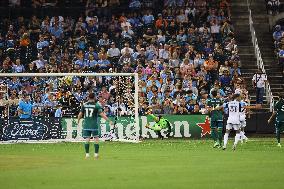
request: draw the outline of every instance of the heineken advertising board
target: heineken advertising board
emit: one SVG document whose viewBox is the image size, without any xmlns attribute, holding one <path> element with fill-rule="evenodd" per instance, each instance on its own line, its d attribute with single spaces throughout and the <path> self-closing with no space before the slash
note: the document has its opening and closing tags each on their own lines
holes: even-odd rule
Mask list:
<svg viewBox="0 0 284 189">
<path fill-rule="evenodd" d="M 164 117 L 168 119 L 171 124 L 172 128 L 172 137 L 177 138 L 199 138 L 206 137 L 210 136 L 210 121 L 207 115 L 165 115 Z M 63 118 L 61 124 L 62 128 L 61 139 L 82 139 L 82 125 L 83 121 L 82 119 L 78 125 L 77 122 L 77 118 Z M 136 135 L 136 130 L 133 124 L 134 120 L 129 117 L 120 117 L 117 121 L 116 128 L 116 132 L 117 138 L 122 139 L 134 139 Z M 147 116 L 140 116 L 140 131 L 139 135 L 146 138 L 156 138 L 158 137 L 155 132 L 151 130 L 146 128 L 145 126 L 148 122 L 151 126 L 155 123 Z M 100 134 L 103 135 L 107 133 L 110 129 L 110 127 L 102 118 L 100 121 Z"/>
</svg>

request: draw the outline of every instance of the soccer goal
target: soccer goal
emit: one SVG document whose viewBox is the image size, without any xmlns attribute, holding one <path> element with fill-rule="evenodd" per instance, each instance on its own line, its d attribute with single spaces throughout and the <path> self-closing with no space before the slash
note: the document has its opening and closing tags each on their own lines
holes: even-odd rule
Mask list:
<svg viewBox="0 0 284 189">
<path fill-rule="evenodd" d="M 0 73 L 0 85 L 8 90 L 1 91 L 0 96 L 1 106 L 0 110 L 1 114 L 0 143 L 22 142 L 26 142 L 30 143 L 35 142 L 41 143 L 48 142 L 77 142 L 84 141 L 82 134 L 83 119 L 77 124 L 77 116 L 83 103 L 87 101 L 88 93 L 95 93 L 98 101 L 106 114 L 113 121 L 114 126 L 109 125 L 104 119 L 99 118 L 100 129 L 99 131 L 101 140 L 121 141 L 126 142 L 139 142 L 140 130 L 138 112 L 138 73 Z M 18 103 L 26 97 L 29 98 L 28 103 L 32 104 L 32 111 L 27 119 L 19 119 Z"/>
</svg>

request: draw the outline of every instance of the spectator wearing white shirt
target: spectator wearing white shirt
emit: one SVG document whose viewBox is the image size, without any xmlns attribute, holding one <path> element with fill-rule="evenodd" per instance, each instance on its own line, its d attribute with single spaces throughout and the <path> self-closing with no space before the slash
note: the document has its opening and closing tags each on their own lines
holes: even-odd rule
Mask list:
<svg viewBox="0 0 284 189">
<path fill-rule="evenodd" d="M 126 51 L 129 51 L 130 54 L 134 54 L 132 53 L 134 52 L 132 48 L 130 48 L 129 43 L 125 43 L 124 49 L 123 47 L 121 50 L 121 55 L 124 55 Z"/>
<path fill-rule="evenodd" d="M 117 69 L 117 66 L 116 66 L 118 63 L 118 61 L 120 57 L 120 50 L 116 47 L 114 42 L 111 43 L 111 48 L 109 48 L 107 52 L 107 56 L 108 56 L 111 62 L 115 69 Z"/>
<path fill-rule="evenodd" d="M 47 60 L 44 60 L 42 54 L 39 53 L 38 55 L 38 59 L 34 61 L 34 65 L 35 64 L 37 69 L 39 69 L 44 68 L 47 62 Z"/>
<path fill-rule="evenodd" d="M 132 39 L 134 35 L 134 32 L 127 26 L 126 25 L 123 29 L 122 34 L 121 32 L 121 36 L 125 39 L 133 40 Z"/>
<path fill-rule="evenodd" d="M 211 30 L 211 33 L 213 36 L 215 40 L 219 41 L 221 36 L 220 35 L 220 28 L 221 28 L 220 24 L 219 24 L 217 19 L 213 19 L 211 22 L 211 28 L 210 26 Z"/>
<path fill-rule="evenodd" d="M 261 70 L 257 70 L 259 71 L 255 74 L 254 75 L 252 79 L 253 85 L 256 89 L 256 103 L 259 104 L 263 104 L 263 99 L 265 87 L 265 85 L 267 81 L 267 77 L 264 73 L 263 74 Z"/>
<path fill-rule="evenodd" d="M 116 47 L 114 42 L 111 43 L 111 48 L 108 49 L 107 53 L 108 57 L 112 58 L 115 57 L 119 57 L 120 55 L 120 50 Z"/>
<path fill-rule="evenodd" d="M 164 58 L 162 59 L 168 60 L 170 55 L 169 48 L 170 47 L 166 44 L 165 44 L 163 49 L 159 49 L 159 58 Z"/>
</svg>

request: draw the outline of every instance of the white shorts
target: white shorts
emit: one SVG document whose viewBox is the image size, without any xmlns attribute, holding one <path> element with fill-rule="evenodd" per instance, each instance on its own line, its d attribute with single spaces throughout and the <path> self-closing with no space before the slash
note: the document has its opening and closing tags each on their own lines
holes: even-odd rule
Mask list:
<svg viewBox="0 0 284 189">
<path fill-rule="evenodd" d="M 241 126 L 240 124 L 235 124 L 227 123 L 226 128 L 226 130 L 232 130 L 232 129 L 236 130 L 240 130 Z"/>
<path fill-rule="evenodd" d="M 246 126 L 246 121 L 242 121 L 240 122 L 241 128 L 247 127 Z"/>
</svg>

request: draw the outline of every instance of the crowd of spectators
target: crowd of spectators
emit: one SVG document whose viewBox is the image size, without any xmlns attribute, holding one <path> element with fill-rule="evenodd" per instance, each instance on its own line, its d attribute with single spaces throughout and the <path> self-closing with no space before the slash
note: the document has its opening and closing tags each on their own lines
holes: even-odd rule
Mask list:
<svg viewBox="0 0 284 189">
<path fill-rule="evenodd" d="M 200 114 L 212 90 L 217 90 L 219 95 L 224 99 L 236 92 L 248 95 L 241 74 L 237 45 L 234 36 L 234 28 L 230 20 L 230 0 L 165 0 L 160 13 L 154 14 L 155 10 L 150 8 L 153 1 L 131 0 L 126 10 L 108 17 L 97 17 L 92 10 L 92 1 L 82 1 L 86 3 L 86 15 L 79 17 L 47 16 L 40 18 L 35 15 L 30 18 L 19 17 L 15 19 L 3 19 L 0 40 L 0 51 L 1 73 L 40 73 L 73 72 L 77 73 L 88 72 L 102 73 L 113 72 L 139 73 L 139 113 L 144 114 L 147 107 L 152 107 L 154 113 L 165 114 Z M 118 79 L 114 77 L 69 77 L 57 78 L 29 77 L 15 78 L 1 78 L 0 104 L 4 110 L 9 106 L 9 114 L 14 117 L 17 113 L 17 103 L 21 98 L 23 94 L 28 94 L 33 105 L 35 115 L 51 115 L 62 105 L 65 112 L 76 113 L 89 92 L 95 92 L 104 106 L 109 115 L 113 115 L 119 108 L 121 114 L 130 114 L 133 103 L 125 91 L 132 92 L 133 81 L 126 78 Z M 120 1 L 95 1 L 100 2 L 114 3 L 118 6 Z"/>
<path fill-rule="evenodd" d="M 273 37 L 275 48 L 275 53 L 277 56 L 278 60 L 278 64 L 280 64 L 282 68 L 283 72 L 284 75 L 284 32 L 282 27 L 280 26 L 282 25 L 276 25 L 273 33 Z"/>
</svg>

